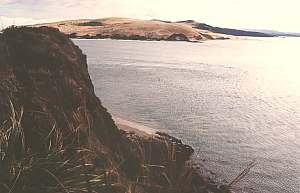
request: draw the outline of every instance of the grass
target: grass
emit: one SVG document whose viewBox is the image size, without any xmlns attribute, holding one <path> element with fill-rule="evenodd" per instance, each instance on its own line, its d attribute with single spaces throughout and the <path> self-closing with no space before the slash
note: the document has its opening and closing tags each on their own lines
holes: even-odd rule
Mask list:
<svg viewBox="0 0 300 193">
<path fill-rule="evenodd" d="M 10 100 L 10 106 L 11 110 L 8 121 L 3 122 L 0 128 L 0 192 L 15 193 L 120 193 L 142 193 L 146 192 L 151 193 L 205 193 L 209 188 L 210 182 L 199 176 L 194 168 L 189 163 L 179 161 L 178 154 L 178 148 L 176 143 L 162 138 L 159 142 L 157 138 L 144 139 L 142 140 L 138 137 L 131 139 L 131 150 L 136 152 L 140 161 L 139 165 L 140 169 L 138 175 L 133 178 L 128 178 L 122 170 L 122 166 L 126 160 L 119 159 L 115 159 L 116 156 L 111 153 L 97 152 L 83 146 L 79 147 L 75 139 L 74 144 L 66 146 L 64 143 L 64 137 L 62 131 L 55 126 L 43 137 L 43 144 L 40 145 L 47 147 L 41 152 L 34 152 L 27 146 L 26 133 L 22 127 L 23 108 L 17 110 Z M 249 172 L 252 164 L 234 179 L 223 192 L 229 192 L 231 188 Z M 78 133 L 75 129 L 72 137 L 77 137 Z"/>
<path fill-rule="evenodd" d="M 130 193 L 139 193 L 138 189 L 139 190 L 145 190 L 145 192 L 158 193 L 206 193 L 208 190 L 211 182 L 207 180 L 203 177 L 198 174 L 196 169 L 192 166 L 191 162 L 181 161 L 178 155 L 178 144 L 167 139 L 161 138 L 161 143 L 159 146 L 159 150 L 156 149 L 155 142 L 151 142 L 147 143 L 136 140 L 135 143 L 142 161 L 141 165 L 141 169 L 136 181 L 132 181 L 130 188 Z M 162 156 L 158 156 L 154 153 L 157 152 L 161 150 Z M 218 192 L 230 192 L 224 189 Z M 158 139 L 154 138 L 148 140 L 156 141 Z M 154 160 L 158 157 L 162 160 Z"/>
<path fill-rule="evenodd" d="M 90 22 L 79 23 L 76 25 L 81 26 L 102 26 L 104 25 L 100 22 L 94 21 L 88 21 Z"/>
<path fill-rule="evenodd" d="M 17 193 L 38 193 L 43 192 L 48 193 L 80 193 L 98 191 L 105 191 L 108 187 L 106 179 L 108 175 L 107 169 L 97 167 L 90 160 L 97 158 L 97 156 L 99 161 L 99 155 L 89 149 L 69 148 L 68 149 L 63 146 L 63 136 L 59 129 L 54 127 L 51 131 L 45 138 L 44 142 L 47 147 L 45 151 L 37 153 L 32 152 L 26 145 L 26 138 L 21 123 L 23 112 L 22 107 L 20 112 L 16 111 L 11 101 L 11 112 L 9 121 L 4 122 L 0 129 L 0 166 L 1 170 L 0 181 L 0 192 Z"/>
<path fill-rule="evenodd" d="M 138 193 L 142 190 L 149 192 L 173 192 L 171 193 L 184 192 L 189 184 L 185 181 L 191 181 L 191 170 L 178 170 L 178 164 L 176 158 L 176 145 L 168 141 L 162 141 L 162 148 L 165 155 L 161 159 L 158 164 L 154 164 L 152 160 L 156 155 L 151 156 L 152 148 L 152 140 L 145 142 L 139 140 L 132 142 L 132 148 L 137 150 L 140 161 L 140 172 L 134 179 L 130 179 L 120 170 L 125 160 L 119 159 L 114 159 L 115 155 L 113 155 L 97 152 L 83 146 L 79 148 L 77 140 L 74 140 L 74 144 L 65 145 L 62 131 L 54 124 L 52 129 L 42 137 L 43 147 L 41 152 L 33 152 L 31 148 L 27 145 L 27 134 L 22 126 L 23 108 L 17 109 L 10 100 L 10 111 L 9 118 L 1 124 L 0 129 L 0 192 L 15 193 L 97 193 L 123 192 L 130 193 Z M 74 138 L 78 138 L 78 133 L 76 129 L 72 133 Z"/>
</svg>

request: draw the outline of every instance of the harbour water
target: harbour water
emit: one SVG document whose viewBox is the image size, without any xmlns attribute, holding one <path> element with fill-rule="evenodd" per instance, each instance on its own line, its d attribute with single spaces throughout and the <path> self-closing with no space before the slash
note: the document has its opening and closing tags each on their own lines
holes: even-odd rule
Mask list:
<svg viewBox="0 0 300 193">
<path fill-rule="evenodd" d="M 97 94 L 101 99 L 103 104 L 113 114 L 152 128 L 166 132 L 181 139 L 186 143 L 194 147 L 196 154 L 193 158 L 215 174 L 217 179 L 223 179 L 228 182 L 235 178 L 251 161 L 255 160 L 257 164 L 250 172 L 235 188 L 235 192 L 292 193 L 300 192 L 300 54 L 300 39 L 294 38 L 255 38 L 255 39 L 207 41 L 203 43 L 173 42 L 122 41 L 114 40 L 73 40 L 87 54 L 89 70 Z"/>
</svg>

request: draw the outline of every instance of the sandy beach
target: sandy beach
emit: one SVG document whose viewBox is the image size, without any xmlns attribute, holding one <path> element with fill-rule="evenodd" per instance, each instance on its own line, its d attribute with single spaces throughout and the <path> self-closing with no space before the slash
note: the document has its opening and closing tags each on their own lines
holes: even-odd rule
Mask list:
<svg viewBox="0 0 300 193">
<path fill-rule="evenodd" d="M 126 120 L 122 118 L 118 117 L 114 115 L 113 114 L 113 119 L 115 122 L 118 128 L 120 129 L 128 132 L 132 132 L 140 136 L 145 137 L 150 137 L 154 135 L 158 131 L 154 129 L 131 121 Z"/>
</svg>

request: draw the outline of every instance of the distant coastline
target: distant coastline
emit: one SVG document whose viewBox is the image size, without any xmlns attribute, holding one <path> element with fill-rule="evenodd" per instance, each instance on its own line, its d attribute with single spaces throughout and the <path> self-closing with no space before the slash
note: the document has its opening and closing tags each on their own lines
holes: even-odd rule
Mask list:
<svg viewBox="0 0 300 193">
<path fill-rule="evenodd" d="M 204 23 L 200 23 L 193 20 L 189 20 L 174 22 L 159 20 L 143 20 L 127 18 L 111 17 L 113 18 L 93 19 L 86 19 L 63 21 L 58 22 L 33 25 L 32 27 L 53 27 L 66 34 L 71 38 L 82 39 L 106 39 L 129 40 L 158 41 L 175 41 L 198 42 L 209 40 L 220 40 L 233 39 L 239 36 L 262 37 L 275 37 L 272 35 L 260 32 L 256 32 L 233 29 L 216 27 L 211 26 Z"/>
</svg>

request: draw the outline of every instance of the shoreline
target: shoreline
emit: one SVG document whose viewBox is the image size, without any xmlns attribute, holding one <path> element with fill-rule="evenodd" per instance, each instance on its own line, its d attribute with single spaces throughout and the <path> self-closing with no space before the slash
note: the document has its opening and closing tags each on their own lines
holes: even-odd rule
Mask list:
<svg viewBox="0 0 300 193">
<path fill-rule="evenodd" d="M 156 129 L 148 127 L 144 125 L 131 121 L 119 117 L 113 114 L 111 114 L 116 126 L 122 131 L 126 132 L 130 136 L 136 136 L 144 140 L 148 140 L 152 138 L 154 138 L 166 140 L 172 142 L 176 144 L 177 143 L 181 146 L 189 147 L 190 148 L 194 151 L 194 147 L 187 145 L 183 143 L 181 138 L 178 138 L 168 134 L 169 133 L 162 132 Z M 206 180 L 206 182 L 208 186 L 211 191 L 211 193 L 230 193 L 230 187 L 226 185 L 222 182 L 216 177 L 216 173 L 204 167 L 204 169 L 202 163 L 196 161 L 193 157 L 193 155 L 192 154 L 188 161 L 190 161 L 188 165 L 190 165 L 193 171 L 196 173 L 197 179 Z M 194 154 L 195 152 L 191 153 Z"/>
<path fill-rule="evenodd" d="M 117 127 L 121 130 L 123 130 L 130 133 L 133 133 L 141 137 L 151 137 L 155 135 L 156 135 L 157 131 L 158 133 L 159 131 L 141 124 L 131 121 L 124 119 L 114 115 L 112 115 L 113 120 L 114 120 Z"/>
<path fill-rule="evenodd" d="M 92 36 L 71 36 L 70 34 L 66 34 L 70 39 L 81 40 L 112 40 L 137 41 L 154 42 L 163 42 L 161 41 L 168 42 L 180 42 L 197 43 L 202 43 L 207 41 L 220 40 L 232 40 L 237 38 L 235 37 L 220 37 L 213 39 L 209 39 L 193 40 L 187 39 L 189 40 L 170 40 L 162 38 L 160 39 L 141 39 L 123 38 L 110 38 L 112 37 L 104 38 L 99 38 Z"/>
</svg>

